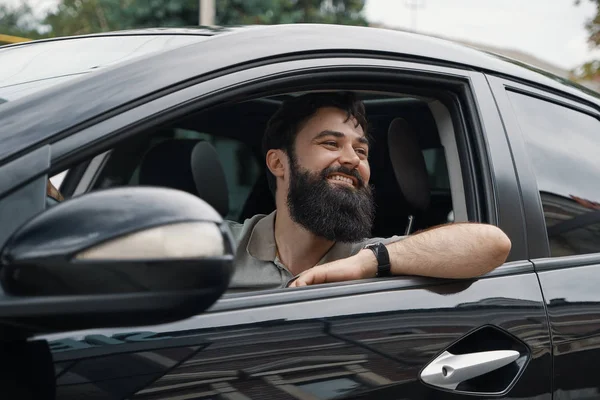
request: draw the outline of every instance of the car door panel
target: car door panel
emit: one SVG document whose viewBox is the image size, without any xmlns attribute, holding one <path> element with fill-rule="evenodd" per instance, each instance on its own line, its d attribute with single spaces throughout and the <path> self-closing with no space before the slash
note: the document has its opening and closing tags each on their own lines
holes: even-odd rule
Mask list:
<svg viewBox="0 0 600 400">
<path fill-rule="evenodd" d="M 583 129 L 580 124 L 582 118 L 586 121 L 600 120 L 600 112 L 588 103 L 576 101 L 572 98 L 497 77 L 489 77 L 490 82 L 507 130 L 518 171 L 528 229 L 527 235 L 530 257 L 538 274 L 546 304 L 552 341 L 554 381 L 554 399 L 594 399 L 600 397 L 600 383 L 590 366 L 595 365 L 600 358 L 599 346 L 600 340 L 600 297 L 597 290 L 600 267 L 600 254 L 588 250 L 590 254 L 564 255 L 582 249 L 572 248 L 568 238 L 557 234 L 550 242 L 548 236 L 558 228 L 571 232 L 581 227 L 580 221 L 587 228 L 596 223 L 594 206 L 582 201 L 574 201 L 581 195 L 578 189 L 595 187 L 595 179 L 585 179 L 596 172 L 594 164 L 587 168 L 590 156 L 581 150 L 594 150 L 597 145 L 592 141 L 582 146 L 578 135 L 586 134 L 594 138 L 599 121 L 590 129 Z M 563 174 L 572 174 L 571 179 L 557 176 L 552 193 L 548 191 L 548 180 L 535 160 L 545 160 L 548 151 L 557 148 L 550 134 L 557 134 L 566 139 L 558 152 L 563 159 L 559 167 Z M 555 112 L 547 112 L 547 119 L 557 132 L 553 132 L 542 124 L 536 112 L 543 109 Z M 583 235 L 574 237 L 583 239 L 597 249 L 597 235 Z M 535 136 L 547 146 L 543 152 L 534 148 Z M 569 196 L 563 195 L 565 180 L 570 187 Z M 558 223 L 551 225 L 546 223 L 555 218 Z M 522 105 L 535 106 L 534 112 Z M 532 118 L 536 123 L 524 118 L 523 114 Z M 569 113 L 569 117 L 563 117 L 563 113 Z M 596 227 L 588 232 L 598 231 Z"/>
<path fill-rule="evenodd" d="M 564 265 L 564 260 L 537 260 L 536 266 L 540 271 L 539 276 L 547 305 L 553 344 L 554 364 L 554 387 L 555 399 L 590 399 L 600 397 L 600 382 L 593 366 L 600 360 L 600 294 L 598 290 L 598 275 L 600 271 L 600 256 L 594 255 L 595 261 L 584 266 L 573 266 L 567 269 L 558 267 Z"/>
<path fill-rule="evenodd" d="M 524 343 L 528 361 L 505 397 L 516 398 L 549 398 L 551 365 L 549 336 L 542 297 L 535 273 L 526 273 L 513 276 L 494 276 L 472 282 L 439 282 L 402 287 L 402 279 L 396 280 L 396 290 L 388 289 L 392 281 L 365 283 L 374 287 L 387 282 L 387 290 L 361 294 L 307 300 L 311 290 L 269 293 L 270 307 L 247 307 L 252 298 L 245 296 L 227 297 L 217 303 L 209 313 L 176 323 L 152 327 L 67 333 L 47 336 L 57 365 L 58 399 L 80 398 L 85 393 L 95 393 L 99 396 L 155 399 L 176 396 L 196 398 L 227 393 L 246 396 L 228 398 L 329 398 L 334 394 L 347 398 L 410 399 L 472 397 L 430 387 L 418 380 L 421 369 L 441 352 L 482 327 L 492 327 Z M 289 301 L 285 296 L 306 292 L 304 301 Z M 346 290 L 361 284 L 343 285 Z M 334 287 L 317 289 L 322 293 Z"/>
</svg>

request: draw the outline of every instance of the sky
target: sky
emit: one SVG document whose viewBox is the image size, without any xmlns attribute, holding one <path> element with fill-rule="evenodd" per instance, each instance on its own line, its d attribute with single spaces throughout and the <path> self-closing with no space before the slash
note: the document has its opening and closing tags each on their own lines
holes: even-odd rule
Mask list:
<svg viewBox="0 0 600 400">
<path fill-rule="evenodd" d="M 583 0 L 581 5 L 575 7 L 574 0 L 367 0 L 365 14 L 369 21 L 409 30 L 415 27 L 417 32 L 467 40 L 478 43 L 524 51 L 564 69 L 570 69 L 600 55 L 599 51 L 591 51 L 587 42 L 586 21 L 595 15 L 595 7 L 591 1 Z M 421 4 L 417 9 L 415 20 L 407 4 Z"/>
<path fill-rule="evenodd" d="M 370 22 L 384 24 L 391 27 L 412 30 L 427 34 L 439 35 L 452 39 L 459 39 L 526 52 L 564 69 L 571 69 L 594 57 L 600 57 L 600 51 L 591 51 L 586 40 L 585 22 L 595 14 L 595 8 L 591 0 L 583 0 L 581 5 L 575 7 L 574 0 L 366 0 L 365 15 Z M 56 4 L 57 0 L 30 0 L 40 12 Z M 22 0 L 0 0 L 4 4 L 17 4 Z M 408 4 L 416 4 L 420 5 L 413 14 Z"/>
</svg>

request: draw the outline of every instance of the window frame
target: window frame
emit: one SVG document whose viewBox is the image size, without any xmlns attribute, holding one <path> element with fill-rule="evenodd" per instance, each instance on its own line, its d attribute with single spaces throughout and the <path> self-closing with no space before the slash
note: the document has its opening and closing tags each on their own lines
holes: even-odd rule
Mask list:
<svg viewBox="0 0 600 400">
<path fill-rule="evenodd" d="M 459 155 L 459 141 L 456 136 L 467 134 L 456 127 L 456 112 L 438 99 L 433 99 L 426 103 L 437 130 L 442 147 L 443 154 L 449 187 L 447 189 L 451 196 L 452 208 L 452 221 L 461 222 L 472 220 L 475 212 L 472 205 L 468 208 L 466 191 L 470 185 L 464 178 L 465 158 Z M 72 176 L 75 180 L 80 178 L 79 182 L 72 182 L 76 184 L 74 190 L 66 190 L 62 193 L 69 197 L 80 195 L 90 191 L 99 189 L 97 180 L 104 174 L 104 168 L 111 163 L 114 152 L 114 148 L 105 151 L 82 163 L 84 165 L 79 177 Z M 242 140 L 225 136 L 225 139 L 232 140 L 245 146 L 248 144 Z M 151 128 L 148 133 L 149 138 L 156 133 Z M 193 132 L 201 133 L 200 129 Z M 166 127 L 171 127 L 169 122 Z"/>
<path fill-rule="evenodd" d="M 518 177 L 525 215 L 526 233 L 530 260 L 544 260 L 536 263 L 536 270 L 558 268 L 562 265 L 576 266 L 589 264 L 592 260 L 600 261 L 600 253 L 593 253 L 555 257 L 551 257 L 551 253 L 541 199 L 534 170 L 527 151 L 525 137 L 522 131 L 508 94 L 509 91 L 554 104 L 563 107 L 594 117 L 600 122 L 600 104 L 594 104 L 581 98 L 576 98 L 570 94 L 560 93 L 550 89 L 528 85 L 501 77 L 489 75 L 487 77 L 493 92 L 505 125 Z"/>
<path fill-rule="evenodd" d="M 53 142 L 53 149 L 52 170 L 58 172 L 67 168 L 69 164 L 74 163 L 64 160 L 67 156 L 70 160 L 72 155 L 68 148 L 75 142 L 87 142 L 85 135 L 94 139 L 88 142 L 96 141 L 108 131 L 115 129 L 120 129 L 115 133 L 122 136 L 128 136 L 137 133 L 132 130 L 128 132 L 118 128 L 125 128 L 127 124 L 121 123 L 127 118 L 130 122 L 138 117 L 134 116 L 141 110 L 140 114 L 152 114 L 141 111 L 144 109 L 152 109 L 156 112 L 164 111 L 160 108 L 171 108 L 168 106 L 161 107 L 160 104 L 168 98 L 175 97 L 179 97 L 184 92 L 193 91 L 197 93 L 202 86 L 214 86 L 209 84 L 214 81 L 209 81 L 180 91 L 156 100 L 150 103 L 125 112 L 117 116 L 81 131 L 64 139 Z M 355 64 L 347 60 L 337 63 L 337 65 L 319 66 L 325 68 L 357 67 L 368 66 L 365 64 L 373 64 L 371 67 L 377 68 L 382 67 L 390 72 L 394 70 L 407 70 L 409 73 L 422 74 L 433 72 L 439 75 L 436 80 L 439 82 L 441 76 L 449 82 L 453 79 L 460 79 L 469 80 L 471 72 L 440 67 L 428 66 L 405 62 L 391 62 L 387 60 L 369 59 L 357 59 Z M 111 147 L 105 146 L 100 151 L 87 148 L 77 155 L 79 162 L 84 163 L 101 152 L 107 150 Z M 310 60 L 313 61 L 338 61 L 325 58 L 318 60 Z M 491 215 L 491 222 L 495 222 L 495 215 Z M 405 67 L 401 64 L 407 64 L 413 68 Z M 100 143 L 94 143 L 94 147 L 100 146 Z M 471 99 L 470 103 L 475 103 L 475 99 Z M 456 74 L 457 71 L 465 75 L 460 75 Z M 161 122 L 164 119 L 159 119 L 157 123 Z M 274 65 L 270 65 L 266 67 L 274 67 Z M 447 71 L 436 71 L 438 70 L 449 70 Z M 469 124 L 474 121 L 468 121 Z M 493 205 L 494 201 L 489 203 Z M 247 70 L 242 73 L 249 72 Z M 217 81 L 221 79 L 216 78 Z M 466 123 L 466 121 L 460 121 Z"/>
<path fill-rule="evenodd" d="M 241 93 L 256 92 L 255 85 L 272 86 L 291 80 L 299 89 L 300 75 L 307 75 L 312 80 L 317 70 L 336 74 L 337 81 L 344 72 L 354 75 L 367 74 L 388 79 L 383 86 L 394 86 L 399 94 L 401 87 L 412 87 L 417 80 L 436 85 L 435 93 L 440 93 L 444 87 L 459 87 L 461 100 L 449 96 L 450 101 L 454 100 L 452 124 L 457 134 L 457 139 L 469 142 L 460 144 L 466 148 L 467 157 L 460 156 L 461 168 L 473 174 L 473 164 L 478 165 L 480 177 L 463 181 L 466 189 L 476 196 L 470 200 L 476 205 L 476 215 L 468 216 L 471 221 L 485 219 L 490 223 L 497 224 L 508 233 L 514 243 L 509 262 L 525 259 L 522 221 L 513 217 L 514 213 L 521 214 L 520 204 L 513 201 L 518 193 L 507 142 L 505 138 L 489 134 L 502 126 L 492 95 L 484 75 L 480 72 L 402 61 L 372 58 L 333 58 L 315 55 L 308 59 L 279 62 L 225 74 L 166 95 L 101 121 L 76 133 L 52 143 L 52 167 L 58 171 L 68 168 L 70 164 L 84 161 L 111 148 L 115 143 L 148 128 L 171 120 L 197 109 L 210 106 L 232 98 L 239 100 Z M 491 275 L 521 273 L 531 269 L 527 263 L 517 263 L 494 271 Z M 500 173 L 500 182 L 495 181 Z M 290 90 L 287 83 L 285 93 Z M 372 86 L 364 88 L 372 90 Z"/>
</svg>

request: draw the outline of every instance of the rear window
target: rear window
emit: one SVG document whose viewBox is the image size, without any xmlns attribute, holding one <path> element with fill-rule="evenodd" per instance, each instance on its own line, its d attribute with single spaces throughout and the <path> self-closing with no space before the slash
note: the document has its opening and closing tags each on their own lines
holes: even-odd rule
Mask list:
<svg viewBox="0 0 600 400">
<path fill-rule="evenodd" d="M 138 57 L 157 52 L 205 40 L 208 36 L 194 35 L 131 35 L 77 38 L 44 42 L 34 42 L 12 47 L 0 48 L 0 103 L 17 99 L 88 73 Z"/>
</svg>

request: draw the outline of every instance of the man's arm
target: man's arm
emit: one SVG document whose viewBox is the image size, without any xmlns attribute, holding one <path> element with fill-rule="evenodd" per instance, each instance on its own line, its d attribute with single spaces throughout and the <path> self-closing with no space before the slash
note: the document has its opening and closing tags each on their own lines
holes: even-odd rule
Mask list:
<svg viewBox="0 0 600 400">
<path fill-rule="evenodd" d="M 443 278 L 469 278 L 482 275 L 503 264 L 508 256 L 511 246 L 509 238 L 498 228 L 492 225 L 472 223 L 456 223 L 442 226 L 421 232 L 396 242 L 386 245 L 390 256 L 391 269 L 392 275 L 414 275 Z M 376 277 L 377 262 L 372 251 L 363 249 L 351 257 L 314 267 L 308 270 L 291 283 L 289 287 Z"/>
</svg>

